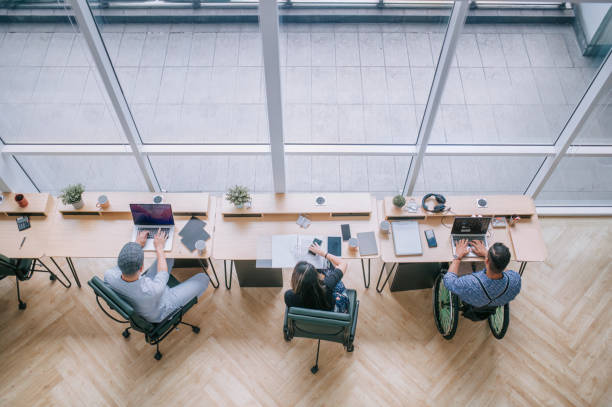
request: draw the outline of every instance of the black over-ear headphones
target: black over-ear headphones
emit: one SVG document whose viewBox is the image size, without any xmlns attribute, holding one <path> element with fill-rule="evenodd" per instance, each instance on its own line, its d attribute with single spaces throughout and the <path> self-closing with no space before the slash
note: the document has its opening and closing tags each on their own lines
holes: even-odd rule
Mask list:
<svg viewBox="0 0 612 407">
<path fill-rule="evenodd" d="M 434 213 L 438 213 L 442 212 L 446 210 L 446 199 L 443 195 L 435 193 L 428 193 L 423 197 L 422 202 L 422 207 L 425 211 Z M 426 201 L 431 197 L 435 198 L 437 204 L 432 208 L 429 207 Z"/>
</svg>

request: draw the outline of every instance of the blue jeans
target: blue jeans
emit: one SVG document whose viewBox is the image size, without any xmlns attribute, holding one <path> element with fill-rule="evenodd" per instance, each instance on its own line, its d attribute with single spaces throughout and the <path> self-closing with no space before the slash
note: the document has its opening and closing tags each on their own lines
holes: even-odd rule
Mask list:
<svg viewBox="0 0 612 407">
<path fill-rule="evenodd" d="M 349 312 L 349 308 L 350 302 L 346 290 L 346 288 L 342 281 L 339 281 L 334 288 L 333 293 L 336 302 L 335 303 L 334 312 L 347 313 Z M 323 272 L 327 275 L 329 272 L 333 271 L 334 267 L 330 265 L 331 267 Z"/>
</svg>

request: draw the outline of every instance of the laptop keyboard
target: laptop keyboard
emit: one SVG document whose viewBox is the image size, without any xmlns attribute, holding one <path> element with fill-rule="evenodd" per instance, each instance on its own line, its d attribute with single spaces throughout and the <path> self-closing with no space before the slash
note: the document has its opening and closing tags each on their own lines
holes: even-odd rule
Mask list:
<svg viewBox="0 0 612 407">
<path fill-rule="evenodd" d="M 167 235 L 168 233 L 169 235 L 169 228 L 138 228 L 138 233 L 139 233 L 143 231 L 147 231 L 148 233 L 147 239 L 153 239 L 158 230 L 165 231 Z"/>
<path fill-rule="evenodd" d="M 453 238 L 453 240 L 455 243 L 463 239 L 467 239 L 468 241 L 472 241 L 476 240 L 481 241 L 484 243 L 486 243 L 485 238 L 482 236 L 476 236 L 470 235 L 472 236 L 466 236 L 454 235 Z"/>
</svg>

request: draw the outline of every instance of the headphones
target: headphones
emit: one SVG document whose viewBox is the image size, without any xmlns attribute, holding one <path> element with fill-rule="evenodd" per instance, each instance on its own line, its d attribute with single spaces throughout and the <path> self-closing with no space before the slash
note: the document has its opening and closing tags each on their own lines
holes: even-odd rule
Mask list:
<svg viewBox="0 0 612 407">
<path fill-rule="evenodd" d="M 439 213 L 444 211 L 447 209 L 445 203 L 446 203 L 446 199 L 443 195 L 435 193 L 428 193 L 423 197 L 422 202 L 422 207 L 425 211 L 433 213 Z M 436 200 L 437 204 L 432 208 L 429 207 L 426 201 L 432 197 Z"/>
</svg>

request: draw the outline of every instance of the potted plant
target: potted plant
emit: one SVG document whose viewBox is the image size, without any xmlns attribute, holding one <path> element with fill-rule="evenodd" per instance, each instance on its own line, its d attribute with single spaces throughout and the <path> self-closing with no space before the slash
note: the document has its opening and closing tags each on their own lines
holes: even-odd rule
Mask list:
<svg viewBox="0 0 612 407">
<path fill-rule="evenodd" d="M 70 185 L 62 190 L 59 197 L 65 205 L 69 204 L 73 205 L 75 209 L 80 209 L 85 205 L 82 199 L 82 195 L 85 190 L 83 184 L 76 184 L 74 185 Z"/>
<path fill-rule="evenodd" d="M 406 204 L 406 200 L 404 196 L 400 195 L 396 195 L 393 199 L 393 203 L 396 207 L 401 208 Z"/>
<path fill-rule="evenodd" d="M 235 186 L 229 189 L 226 194 L 225 198 L 230 202 L 235 205 L 236 208 L 243 208 L 246 204 L 251 202 L 251 197 L 249 193 L 248 188 L 244 186 L 235 185 Z"/>
</svg>

